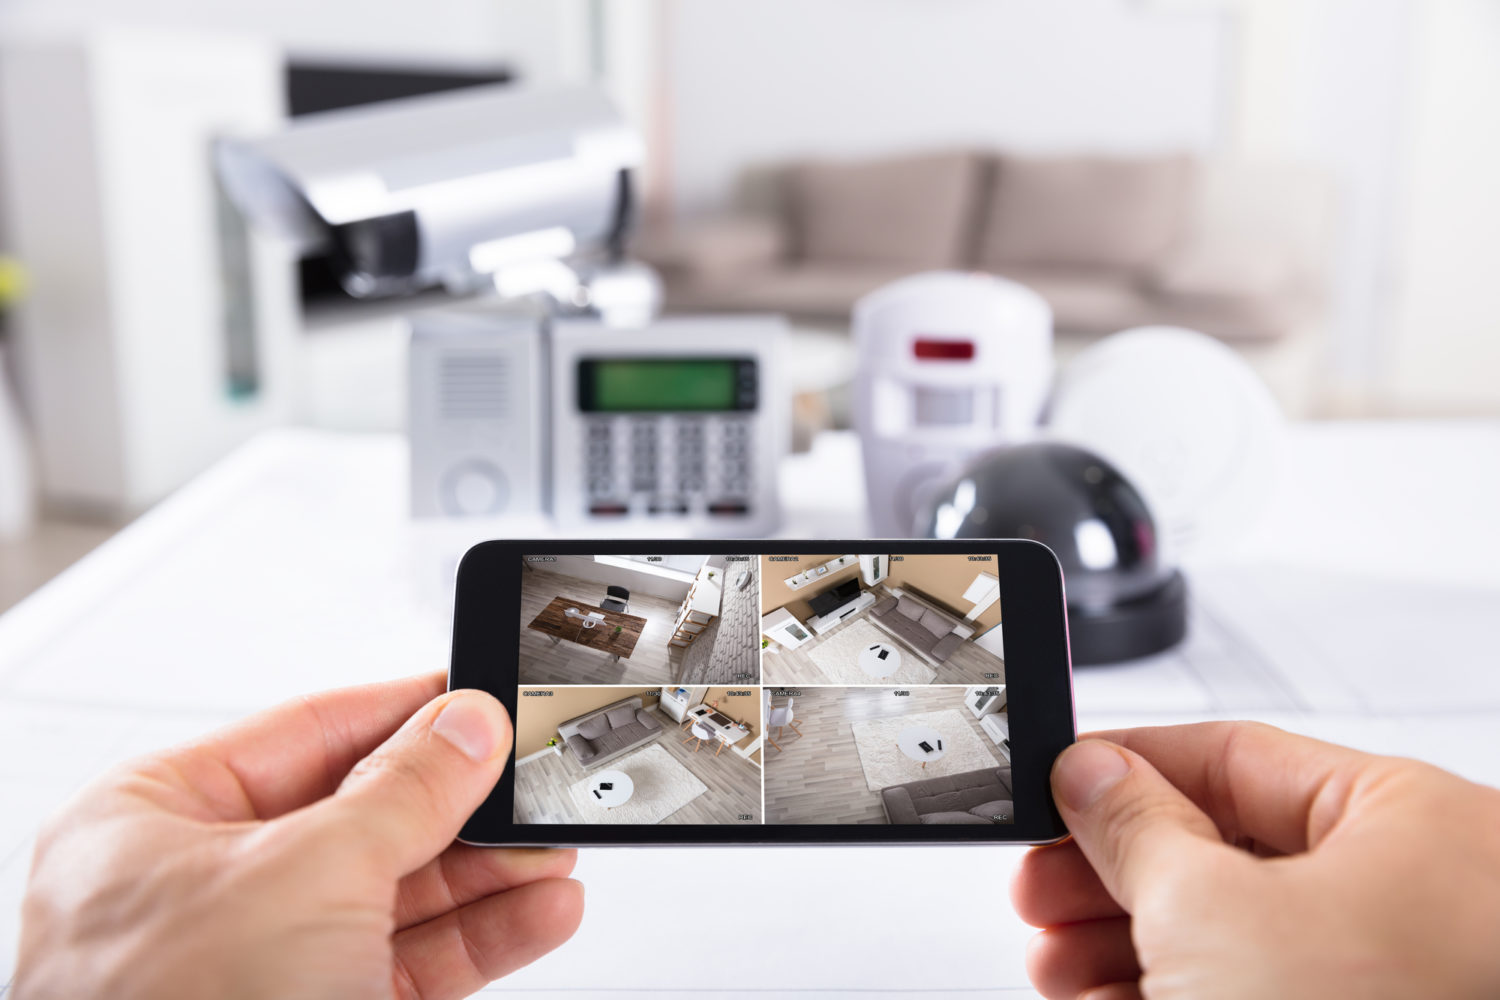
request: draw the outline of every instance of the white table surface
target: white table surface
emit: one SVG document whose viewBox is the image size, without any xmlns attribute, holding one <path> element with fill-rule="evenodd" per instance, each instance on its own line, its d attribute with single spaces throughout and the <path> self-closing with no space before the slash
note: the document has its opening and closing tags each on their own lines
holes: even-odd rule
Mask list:
<svg viewBox="0 0 1500 1000">
<path fill-rule="evenodd" d="M 466 542 L 496 533 L 495 525 L 415 526 L 406 518 L 404 446 L 399 438 L 282 430 L 251 442 L 0 619 L 0 995 L 13 969 L 20 897 L 35 826 L 87 778 L 122 757 L 180 739 L 301 692 L 441 668 L 447 663 L 452 569 Z M 1500 784 L 1500 668 L 1495 623 L 1500 620 L 1500 422 L 1306 425 L 1290 434 L 1286 473 L 1265 521 L 1237 551 L 1189 566 L 1195 600 L 1192 636 L 1180 650 L 1132 665 L 1079 670 L 1074 679 L 1081 728 L 1247 716 L 1372 750 L 1421 757 L 1487 783 Z M 647 995 L 712 972 L 717 958 L 732 947 L 740 986 L 715 996 L 855 996 L 876 988 L 910 997 L 1031 996 L 1022 967 L 1028 931 L 1009 910 L 1005 888 L 1021 848 L 862 849 L 585 850 L 577 873 L 589 886 L 588 915 L 575 941 L 492 989 L 520 996 Z M 782 470 L 788 537 L 845 537 L 859 533 L 858 446 L 846 435 L 825 435 Z M 680 902 L 658 891 L 662 864 L 716 878 L 733 871 L 739 884 L 796 886 L 795 918 L 759 896 L 729 934 L 715 921 L 681 921 Z M 919 898 L 954 916 L 921 940 L 888 915 Z M 687 965 L 640 962 L 666 934 Z M 980 849 L 994 874 L 987 888 L 973 878 Z"/>
<path fill-rule="evenodd" d="M 632 797 L 634 790 L 633 779 L 626 773 L 616 770 L 607 770 L 593 775 L 589 785 L 591 792 L 598 790 L 599 796 L 595 801 L 600 807 L 608 809 L 625 804 Z M 609 789 L 600 789 L 600 783 L 610 783 L 613 787 Z"/>
<path fill-rule="evenodd" d="M 859 652 L 858 657 L 858 665 L 868 675 L 875 678 L 889 677 L 900 670 L 902 662 L 902 653 L 898 648 L 884 643 L 878 643 Z M 889 653 L 885 659 L 879 659 L 879 653 L 883 650 Z"/>
<path fill-rule="evenodd" d="M 901 730 L 897 736 L 897 744 L 902 753 L 914 761 L 921 762 L 925 768 L 925 763 L 939 760 L 945 756 L 946 748 L 938 748 L 943 736 L 935 728 L 928 726 L 912 726 Z M 925 752 L 918 746 L 924 739 L 933 749 L 932 753 Z"/>
</svg>

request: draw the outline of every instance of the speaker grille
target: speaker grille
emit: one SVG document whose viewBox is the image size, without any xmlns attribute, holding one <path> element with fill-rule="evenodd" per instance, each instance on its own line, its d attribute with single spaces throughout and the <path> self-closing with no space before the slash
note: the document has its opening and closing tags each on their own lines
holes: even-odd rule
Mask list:
<svg viewBox="0 0 1500 1000">
<path fill-rule="evenodd" d="M 510 366 L 508 359 L 488 354 L 449 354 L 441 359 L 439 386 L 439 411 L 443 420 L 503 419 L 509 411 Z"/>
</svg>

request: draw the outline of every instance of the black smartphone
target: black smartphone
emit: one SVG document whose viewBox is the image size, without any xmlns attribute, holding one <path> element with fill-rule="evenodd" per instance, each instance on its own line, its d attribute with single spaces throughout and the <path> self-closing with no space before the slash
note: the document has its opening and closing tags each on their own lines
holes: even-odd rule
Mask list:
<svg viewBox="0 0 1500 1000">
<path fill-rule="evenodd" d="M 1057 560 L 1045 546 L 1026 540 L 689 541 L 511 540 L 480 543 L 459 564 L 449 687 L 486 689 L 505 705 L 516 725 L 514 754 L 498 784 L 464 827 L 459 839 L 479 845 L 864 844 L 1046 843 L 1066 835 L 1049 793 L 1049 768 L 1075 735 L 1063 584 Z M 973 689 L 1001 691 L 1013 749 L 1004 753 L 971 708 Z M 624 589 L 629 612 L 610 611 L 610 629 L 565 628 Z M 717 739 L 701 740 L 685 722 L 703 705 Z M 608 810 L 591 790 L 612 791 Z M 899 656 L 866 656 L 877 645 Z"/>
</svg>

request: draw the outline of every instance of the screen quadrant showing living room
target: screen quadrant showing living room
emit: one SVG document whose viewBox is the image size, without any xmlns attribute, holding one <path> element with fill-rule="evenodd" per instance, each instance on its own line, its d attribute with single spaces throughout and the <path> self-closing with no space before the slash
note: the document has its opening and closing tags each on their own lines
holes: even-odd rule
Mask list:
<svg viewBox="0 0 1500 1000">
<path fill-rule="evenodd" d="M 646 825 L 655 824 L 750 825 L 762 823 L 762 689 L 758 687 L 685 686 L 641 687 L 563 685 L 559 686 L 523 686 L 518 690 L 513 818 L 517 824 Z"/>
<path fill-rule="evenodd" d="M 1014 823 L 1008 709 L 1003 685 L 917 687 L 765 687 L 763 714 L 766 720 L 765 807 L 767 824 L 812 824 L 973 825 Z"/>
<path fill-rule="evenodd" d="M 738 685 L 759 683 L 759 626 L 758 557 L 751 555 L 683 555 L 646 553 L 638 555 L 529 555 L 522 557 L 518 673 L 520 684 L 663 685 Z"/>
<path fill-rule="evenodd" d="M 761 630 L 765 643 L 761 677 L 767 686 L 865 685 L 1004 684 L 1005 673 L 1001 598 L 994 554 L 766 554 L 761 557 Z"/>
</svg>

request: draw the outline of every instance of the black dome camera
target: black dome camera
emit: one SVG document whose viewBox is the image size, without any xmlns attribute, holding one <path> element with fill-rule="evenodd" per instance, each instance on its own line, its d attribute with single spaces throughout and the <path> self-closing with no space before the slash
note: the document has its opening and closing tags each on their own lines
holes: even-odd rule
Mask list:
<svg viewBox="0 0 1500 1000">
<path fill-rule="evenodd" d="M 1046 544 L 1056 555 L 1062 567 L 1067 594 L 1071 655 L 1075 666 L 1136 659 L 1168 649 L 1185 637 L 1187 624 L 1187 585 L 1181 572 L 1160 562 L 1156 524 L 1141 494 L 1113 465 L 1087 450 L 1053 441 L 992 449 L 972 457 L 957 474 L 929 496 L 913 528 L 919 536 L 938 538 L 1029 538 Z"/>
</svg>

